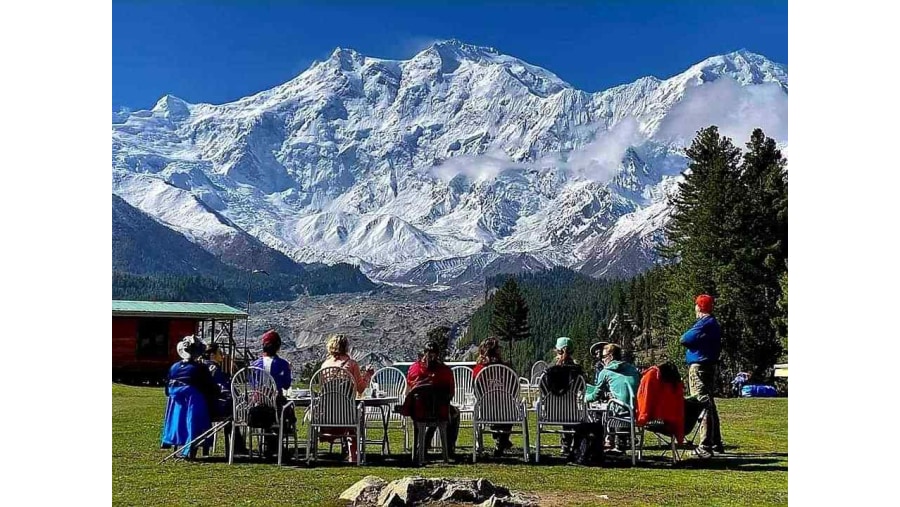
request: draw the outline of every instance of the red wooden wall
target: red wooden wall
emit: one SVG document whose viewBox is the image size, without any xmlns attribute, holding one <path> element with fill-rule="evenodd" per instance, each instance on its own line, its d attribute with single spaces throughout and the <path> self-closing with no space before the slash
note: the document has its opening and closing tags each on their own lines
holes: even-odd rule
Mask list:
<svg viewBox="0 0 900 507">
<path fill-rule="evenodd" d="M 180 359 L 176 350 L 177 343 L 185 336 L 197 333 L 198 319 L 168 319 L 168 337 L 169 345 L 167 358 L 138 358 L 136 354 L 137 343 L 138 323 L 141 318 L 123 317 L 112 317 L 112 367 L 114 372 L 155 372 L 160 371 L 164 374 L 173 363 Z"/>
</svg>

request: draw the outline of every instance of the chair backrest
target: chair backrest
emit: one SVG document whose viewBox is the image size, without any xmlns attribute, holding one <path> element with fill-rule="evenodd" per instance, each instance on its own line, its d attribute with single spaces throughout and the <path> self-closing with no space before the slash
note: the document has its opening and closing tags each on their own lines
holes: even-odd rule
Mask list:
<svg viewBox="0 0 900 507">
<path fill-rule="evenodd" d="M 455 385 L 455 392 L 451 404 L 457 407 L 464 407 L 471 408 L 474 403 L 474 385 L 473 370 L 466 366 L 454 366 L 451 370 L 453 374 Z"/>
<path fill-rule="evenodd" d="M 377 370 L 372 379 L 372 382 L 377 383 L 380 391 L 382 391 L 386 397 L 398 397 L 397 405 L 403 405 L 406 395 L 407 385 L 406 378 L 402 371 L 394 367 L 387 366 Z M 369 405 L 366 409 L 366 416 L 368 420 L 380 420 L 382 416 L 381 408 Z M 392 411 L 389 415 L 390 419 L 395 421 L 402 420 L 402 415 Z"/>
<path fill-rule="evenodd" d="M 584 401 L 585 393 L 585 381 L 583 376 L 576 376 L 571 380 L 565 393 L 558 395 L 553 392 L 550 387 L 550 375 L 542 375 L 539 384 L 541 402 L 537 414 L 537 418 L 541 422 L 578 423 L 586 420 L 586 405 Z"/>
<path fill-rule="evenodd" d="M 411 417 L 414 421 L 421 422 L 431 422 L 446 421 L 448 414 L 446 407 L 448 408 L 453 394 L 444 389 L 437 388 L 433 385 L 420 385 L 411 390 L 407 395 L 413 403 L 414 407 Z"/>
<path fill-rule="evenodd" d="M 535 362 L 531 370 L 531 378 L 530 380 L 532 385 L 538 385 L 540 377 L 548 367 L 548 365 L 544 360 L 540 360 Z"/>
<path fill-rule="evenodd" d="M 377 383 L 381 391 L 388 397 L 397 397 L 399 401 L 398 403 L 402 404 L 405 397 L 407 383 L 406 378 L 402 371 L 397 368 L 388 366 L 377 370 L 372 379 L 372 382 Z"/>
<path fill-rule="evenodd" d="M 474 390 L 476 402 L 474 418 L 478 420 L 498 422 L 521 420 L 520 407 L 520 388 L 517 373 L 506 365 L 494 364 L 481 369 L 474 383 Z"/>
<path fill-rule="evenodd" d="M 241 424 L 246 422 L 250 408 L 256 406 L 267 406 L 276 407 L 276 398 L 278 390 L 273 377 L 263 369 L 252 367 L 240 369 L 233 377 L 231 383 L 231 389 L 233 408 L 233 418 L 236 423 Z"/>
<path fill-rule="evenodd" d="M 359 414 L 356 399 L 356 385 L 355 380 L 348 370 L 340 367 L 329 367 L 318 370 L 312 377 L 310 383 L 311 402 L 309 411 L 311 424 L 322 425 L 348 426 L 357 424 L 359 420 Z"/>
</svg>

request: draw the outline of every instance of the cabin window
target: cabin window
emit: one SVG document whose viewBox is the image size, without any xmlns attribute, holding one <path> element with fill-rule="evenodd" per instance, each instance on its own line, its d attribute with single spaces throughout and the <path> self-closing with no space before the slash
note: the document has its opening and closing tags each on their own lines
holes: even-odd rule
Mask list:
<svg viewBox="0 0 900 507">
<path fill-rule="evenodd" d="M 139 358 L 164 358 L 168 357 L 168 345 L 169 347 L 168 333 L 169 321 L 166 319 L 140 319 L 138 326 L 137 346 L 136 355 Z"/>
</svg>

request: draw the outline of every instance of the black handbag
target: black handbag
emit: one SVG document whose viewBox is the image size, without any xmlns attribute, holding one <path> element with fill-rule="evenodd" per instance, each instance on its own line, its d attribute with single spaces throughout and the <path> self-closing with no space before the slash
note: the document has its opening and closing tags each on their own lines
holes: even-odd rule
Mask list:
<svg viewBox="0 0 900 507">
<path fill-rule="evenodd" d="M 605 430 L 603 424 L 599 422 L 582 423 L 575 427 L 575 432 L 573 440 L 573 445 L 568 460 L 582 465 L 598 465 L 603 463 L 605 458 L 604 451 L 604 438 Z"/>
<path fill-rule="evenodd" d="M 276 423 L 277 419 L 276 411 L 275 407 L 264 405 L 256 405 L 249 408 L 248 413 L 248 425 L 253 428 L 260 428 L 267 429 L 272 427 Z"/>
</svg>

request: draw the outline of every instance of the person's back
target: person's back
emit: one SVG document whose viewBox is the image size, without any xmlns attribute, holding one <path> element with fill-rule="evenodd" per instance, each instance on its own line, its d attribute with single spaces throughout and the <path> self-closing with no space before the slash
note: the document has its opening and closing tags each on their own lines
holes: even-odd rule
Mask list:
<svg viewBox="0 0 900 507">
<path fill-rule="evenodd" d="M 543 373 L 542 382 L 546 386 L 550 393 L 556 396 L 561 396 L 567 393 L 574 384 L 578 377 L 583 377 L 584 373 L 581 365 L 574 364 L 552 365 Z"/>
<path fill-rule="evenodd" d="M 276 355 L 282 344 L 280 336 L 273 329 L 264 333 L 261 340 L 263 348 L 263 354 L 250 365 L 253 367 L 260 368 L 264 370 L 272 376 L 275 382 L 280 394 L 284 391 L 291 387 L 292 381 L 291 367 L 289 362 Z"/>
<path fill-rule="evenodd" d="M 436 418 L 440 421 L 448 421 L 448 454 L 454 454 L 459 427 L 459 411 L 450 404 L 455 388 L 455 381 L 452 371 L 441 359 L 441 347 L 436 343 L 430 342 L 424 347 L 422 358 L 411 365 L 407 374 L 407 399 L 399 411 L 415 420 Z M 431 441 L 434 431 L 433 427 L 426 431 L 425 442 Z"/>
<path fill-rule="evenodd" d="M 718 362 L 721 349 L 721 330 L 719 324 L 714 316 L 710 315 L 704 315 L 696 321 L 692 327 L 682 335 L 680 341 L 682 345 L 686 347 L 685 359 L 687 364 L 712 364 Z"/>
<path fill-rule="evenodd" d="M 640 384 L 640 373 L 636 367 L 628 362 L 618 360 L 614 360 L 605 365 L 604 369 L 599 372 L 596 379 L 596 384 L 600 390 L 606 390 L 616 399 L 633 408 L 635 407 L 635 397 Z"/>
</svg>

